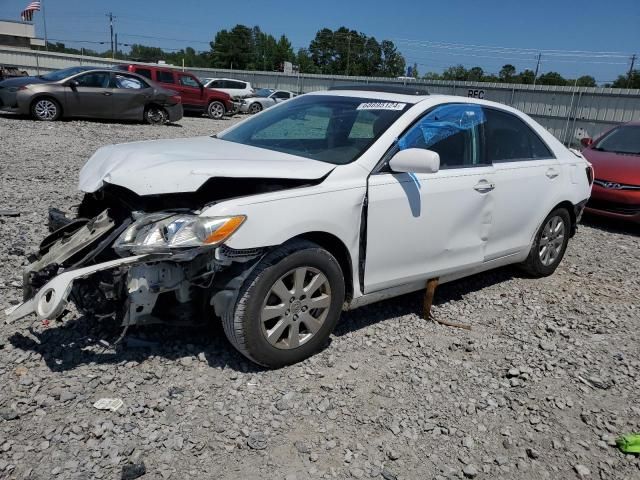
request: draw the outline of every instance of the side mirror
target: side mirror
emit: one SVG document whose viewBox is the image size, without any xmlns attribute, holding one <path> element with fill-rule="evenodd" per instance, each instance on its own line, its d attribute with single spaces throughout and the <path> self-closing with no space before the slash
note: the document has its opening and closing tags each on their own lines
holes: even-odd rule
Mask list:
<svg viewBox="0 0 640 480">
<path fill-rule="evenodd" d="M 440 163 L 440 159 L 439 154 L 433 151 L 419 148 L 409 148 L 398 152 L 393 156 L 389 163 L 391 170 L 398 173 L 435 173 L 439 171 Z"/>
<path fill-rule="evenodd" d="M 592 145 L 593 143 L 593 139 L 589 137 L 585 137 L 580 140 L 581 144 L 585 147 L 588 147 Z"/>
<path fill-rule="evenodd" d="M 73 90 L 75 91 L 79 85 L 79 82 L 76 80 L 69 80 L 71 81 L 67 82 L 67 86 L 68 86 Z"/>
</svg>

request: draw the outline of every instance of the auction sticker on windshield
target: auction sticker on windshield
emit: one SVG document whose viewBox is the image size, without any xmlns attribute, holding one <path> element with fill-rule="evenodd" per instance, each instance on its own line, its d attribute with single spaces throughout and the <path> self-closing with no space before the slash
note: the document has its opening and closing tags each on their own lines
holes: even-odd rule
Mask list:
<svg viewBox="0 0 640 480">
<path fill-rule="evenodd" d="M 356 110 L 386 110 L 401 111 L 406 107 L 406 103 L 388 102 L 372 102 L 370 103 L 363 103 L 358 106 Z"/>
</svg>

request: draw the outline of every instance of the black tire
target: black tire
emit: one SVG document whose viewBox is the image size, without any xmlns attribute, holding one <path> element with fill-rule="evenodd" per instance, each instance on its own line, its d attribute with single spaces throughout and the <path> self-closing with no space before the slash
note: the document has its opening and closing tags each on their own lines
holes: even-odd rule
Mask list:
<svg viewBox="0 0 640 480">
<path fill-rule="evenodd" d="M 525 261 L 521 264 L 521 268 L 533 277 L 538 278 L 545 277 L 553 274 L 560 263 L 565 254 L 571 230 L 571 218 L 569 212 L 564 208 L 558 208 L 550 213 L 545 219 L 536 235 L 529 255 Z M 557 249 L 557 253 L 546 258 L 546 262 L 542 260 L 544 259 L 549 250 L 543 251 L 543 247 L 551 248 L 552 242 L 546 242 L 548 238 L 546 233 L 552 219 L 561 221 L 563 234 L 561 240 L 558 236 L 553 242 L 555 246 L 553 250 Z"/>
<path fill-rule="evenodd" d="M 41 97 L 34 100 L 31 105 L 31 115 L 35 120 L 44 121 L 56 121 L 62 116 L 62 109 L 60 103 L 56 100 L 50 97 Z"/>
<path fill-rule="evenodd" d="M 169 116 L 167 112 L 164 108 L 157 105 L 149 105 L 145 110 L 144 114 L 144 118 L 145 122 L 151 125 L 163 125 L 167 123 L 169 119 Z"/>
<path fill-rule="evenodd" d="M 260 103 L 256 102 L 255 102 L 251 104 L 249 108 L 249 113 L 253 115 L 254 114 L 256 114 L 262 111 L 263 109 L 262 105 Z"/>
<path fill-rule="evenodd" d="M 207 107 L 207 115 L 214 120 L 218 120 L 223 118 L 226 113 L 226 109 L 223 103 L 218 101 L 214 101 L 209 103 Z"/>
<path fill-rule="evenodd" d="M 315 243 L 303 240 L 294 240 L 275 249 L 264 257 L 245 281 L 240 290 L 235 307 L 223 317 L 222 321 L 225 334 L 236 349 L 250 360 L 260 365 L 271 368 L 277 368 L 299 362 L 311 356 L 325 345 L 340 316 L 345 296 L 345 285 L 343 273 L 337 260 L 328 252 Z M 329 287 L 329 299 L 324 320 L 316 332 L 311 334 L 305 328 L 303 319 L 297 324 L 296 331 L 310 334 L 310 338 L 294 348 L 287 346 L 276 347 L 267 340 L 266 331 L 262 321 L 262 312 L 269 300 L 273 298 L 273 289 L 278 280 L 289 274 L 294 275 L 297 270 L 307 268 L 312 276 L 321 271 Z M 293 315 L 294 309 L 282 300 L 288 316 Z M 298 322 L 298 320 L 289 320 L 281 316 L 274 321 Z M 286 337 L 291 327 L 285 327 L 282 338 Z M 298 313 L 300 302 L 290 300 L 292 306 L 297 302 Z M 301 312 L 307 312 L 306 306 Z M 316 310 L 307 310 L 311 313 Z M 310 297 L 315 293 L 311 291 Z"/>
</svg>

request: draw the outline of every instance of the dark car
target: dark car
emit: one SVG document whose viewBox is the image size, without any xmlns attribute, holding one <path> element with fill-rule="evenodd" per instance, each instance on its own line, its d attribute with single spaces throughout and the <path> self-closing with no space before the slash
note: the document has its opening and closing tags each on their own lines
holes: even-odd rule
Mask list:
<svg viewBox="0 0 640 480">
<path fill-rule="evenodd" d="M 4 65 L 0 65 L 0 81 L 10 78 L 28 76 L 28 72 L 21 70 L 16 66 Z"/>
<path fill-rule="evenodd" d="M 229 114 L 233 114 L 239 105 L 235 104 L 227 93 L 205 88 L 198 78 L 190 72 L 180 71 L 166 67 L 147 65 L 130 64 L 116 66 L 117 69 L 136 73 L 156 82 L 164 87 L 169 88 L 179 93 L 181 97 L 184 110 L 200 114 L 204 113 L 214 119 L 220 119 Z"/>
<path fill-rule="evenodd" d="M 589 138 L 582 139 L 582 143 L 586 147 L 582 152 L 585 157 L 593 165 L 595 177 L 591 197 L 587 205 L 586 211 L 598 215 L 640 223 L 640 122 L 632 122 L 613 128 L 594 141 Z"/>
<path fill-rule="evenodd" d="M 182 118 L 183 112 L 180 96 L 175 92 L 163 88 L 136 74 L 92 67 L 72 67 L 36 77 L 24 77 L 10 79 L 0 82 L 0 110 L 31 116 L 37 120 L 52 121 L 65 117 L 81 117 L 90 118 L 145 121 L 152 124 L 159 124 L 176 121 Z"/>
</svg>

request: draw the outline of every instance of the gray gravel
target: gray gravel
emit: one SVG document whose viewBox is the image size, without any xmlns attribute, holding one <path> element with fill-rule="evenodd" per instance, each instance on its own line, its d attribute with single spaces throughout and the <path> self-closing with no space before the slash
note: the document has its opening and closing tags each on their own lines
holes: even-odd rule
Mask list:
<svg viewBox="0 0 640 480">
<path fill-rule="evenodd" d="M 0 328 L 0 478 L 127 478 L 147 472 L 142 478 L 177 479 L 195 478 L 262 479 L 352 478 L 403 479 L 431 478 L 522 479 L 640 479 L 640 458 L 620 454 L 613 444 L 617 434 L 640 430 L 640 280 L 640 232 L 634 228 L 594 222 L 581 227 L 557 273 L 548 279 L 532 281 L 511 267 L 439 287 L 433 312 L 440 318 L 473 325 L 469 332 L 420 319 L 421 298 L 418 293 L 346 313 L 327 349 L 301 364 L 276 371 L 259 370 L 234 351 L 216 325 L 206 329 L 145 328 L 132 333 L 136 340 L 128 348 L 106 349 L 98 340 L 114 341 L 120 331 L 107 321 L 91 323 L 74 315 L 48 327 L 26 322 Z M 81 199 L 75 188 L 79 168 L 97 147 L 116 142 L 208 134 L 231 124 L 232 120 L 215 122 L 205 118 L 186 118 L 176 127 L 73 121 L 47 124 L 0 116 L 0 209 L 19 210 L 20 217 L 0 216 L 0 307 L 6 308 L 21 299 L 21 269 L 28 254 L 46 234 L 46 209 L 51 205 L 70 212 Z M 123 399 L 125 405 L 116 412 L 94 410 L 93 403 L 102 397 Z"/>
</svg>

